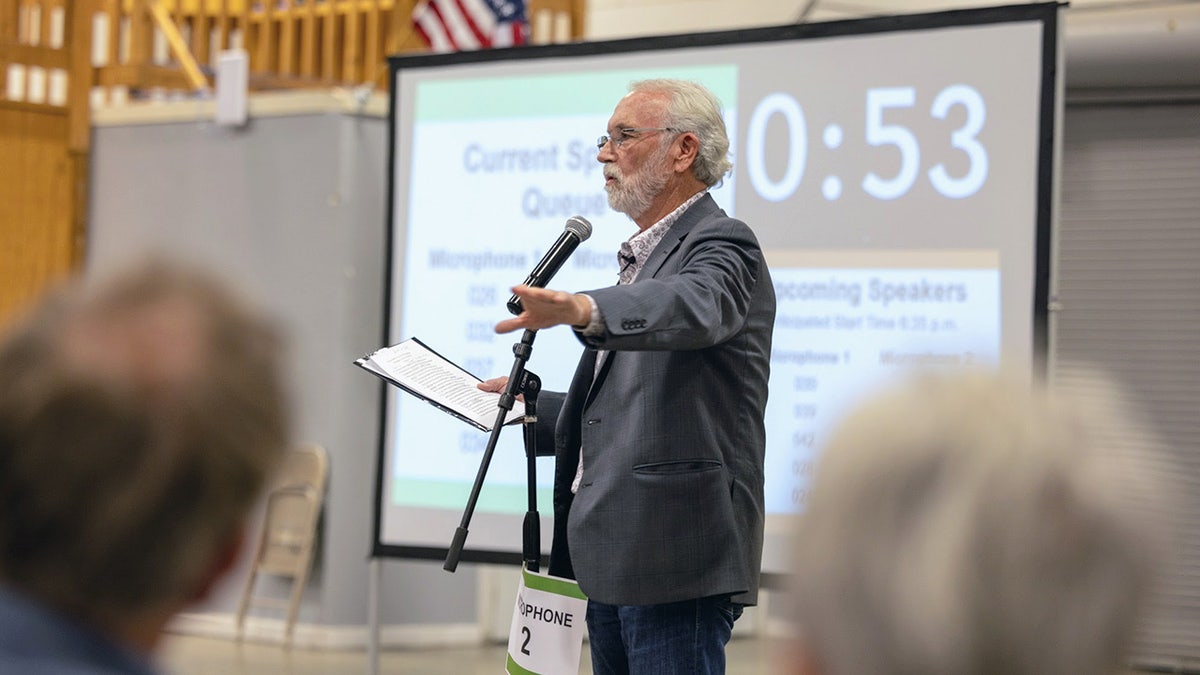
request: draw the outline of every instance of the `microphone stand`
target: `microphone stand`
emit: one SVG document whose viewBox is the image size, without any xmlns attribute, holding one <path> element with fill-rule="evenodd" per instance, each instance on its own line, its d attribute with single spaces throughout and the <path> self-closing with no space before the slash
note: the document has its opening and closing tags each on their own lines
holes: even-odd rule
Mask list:
<svg viewBox="0 0 1200 675">
<path fill-rule="evenodd" d="M 538 376 L 525 370 L 525 365 L 532 352 L 532 345 L 537 331 L 526 329 L 519 343 L 513 346 L 514 360 L 505 389 L 498 402 L 498 412 L 460 523 L 456 529 L 443 566 L 444 571 L 455 572 L 468 533 L 468 529 L 489 465 L 506 418 L 513 408 L 518 394 L 524 395 L 525 409 L 523 434 L 527 458 L 528 506 L 523 526 L 523 560 L 527 570 L 539 572 L 540 550 L 540 520 L 537 512 L 536 457 L 536 400 L 542 384 Z"/>
</svg>

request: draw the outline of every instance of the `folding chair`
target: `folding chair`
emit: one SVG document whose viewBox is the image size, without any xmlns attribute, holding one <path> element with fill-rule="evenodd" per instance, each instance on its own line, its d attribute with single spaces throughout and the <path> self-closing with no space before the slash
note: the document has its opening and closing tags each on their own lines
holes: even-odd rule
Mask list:
<svg viewBox="0 0 1200 675">
<path fill-rule="evenodd" d="M 247 612 L 251 606 L 287 610 L 285 642 L 291 646 L 294 626 L 315 550 L 317 526 L 325 493 L 328 470 L 328 458 L 325 449 L 316 445 L 307 445 L 289 452 L 267 496 L 263 525 L 240 602 L 237 617 L 237 639 L 242 640 Z M 287 598 L 257 593 L 261 574 L 291 579 L 291 595 Z"/>
</svg>

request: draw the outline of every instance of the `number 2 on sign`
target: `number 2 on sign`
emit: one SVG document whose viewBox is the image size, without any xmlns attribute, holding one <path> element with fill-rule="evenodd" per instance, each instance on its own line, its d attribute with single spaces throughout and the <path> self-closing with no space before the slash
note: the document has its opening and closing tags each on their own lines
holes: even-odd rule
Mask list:
<svg viewBox="0 0 1200 675">
<path fill-rule="evenodd" d="M 527 655 L 531 655 L 527 648 L 529 643 L 531 639 L 531 630 L 527 627 L 521 627 L 521 631 L 524 636 L 524 640 L 521 646 L 521 653 Z"/>
</svg>

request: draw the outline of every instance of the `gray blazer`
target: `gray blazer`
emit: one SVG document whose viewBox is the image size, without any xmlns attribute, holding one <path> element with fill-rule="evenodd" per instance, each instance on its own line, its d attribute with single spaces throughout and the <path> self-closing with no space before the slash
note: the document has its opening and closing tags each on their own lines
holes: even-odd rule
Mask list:
<svg viewBox="0 0 1200 675">
<path fill-rule="evenodd" d="M 763 540 L 765 412 L 772 331 L 776 306 L 773 285 L 756 238 L 747 225 L 726 215 L 707 194 L 681 216 L 650 256 L 634 284 L 588 291 L 602 312 L 606 330 L 600 337 L 583 338 L 586 348 L 567 393 L 544 392 L 539 399 L 539 447 L 555 451 L 554 526 L 550 573 L 576 579 L 588 597 L 610 604 L 629 605 L 657 604 L 729 593 L 745 605 L 756 603 Z M 578 494 L 569 492 L 583 447 L 584 471 Z M 596 348 L 610 350 L 595 378 Z"/>
</svg>

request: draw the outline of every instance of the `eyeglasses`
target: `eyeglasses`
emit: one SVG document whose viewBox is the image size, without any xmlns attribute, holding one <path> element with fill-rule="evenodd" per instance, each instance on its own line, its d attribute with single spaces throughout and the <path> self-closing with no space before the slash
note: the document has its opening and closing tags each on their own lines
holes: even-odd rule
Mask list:
<svg viewBox="0 0 1200 675">
<path fill-rule="evenodd" d="M 604 146 L 611 141 L 615 149 L 620 149 L 628 140 L 640 138 L 637 134 L 660 131 L 668 131 L 674 133 L 678 133 L 682 130 L 670 127 L 659 127 L 657 128 L 621 128 L 616 130 L 612 136 L 606 134 L 600 136 L 597 140 L 597 146 L 598 150 L 603 150 Z"/>
</svg>

